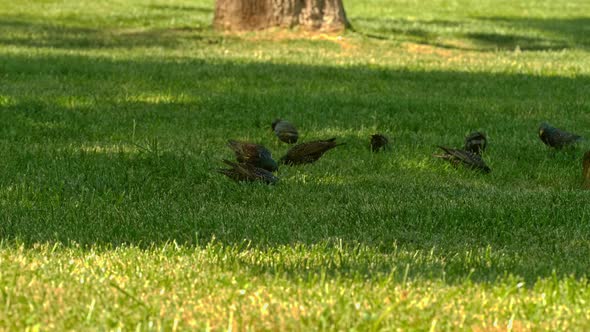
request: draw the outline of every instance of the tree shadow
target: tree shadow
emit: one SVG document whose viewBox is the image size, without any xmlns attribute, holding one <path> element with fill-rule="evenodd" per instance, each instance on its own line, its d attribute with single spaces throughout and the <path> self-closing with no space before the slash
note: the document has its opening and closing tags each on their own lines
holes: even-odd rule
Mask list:
<svg viewBox="0 0 590 332">
<path fill-rule="evenodd" d="M 0 155 L 7 156 L 0 166 L 1 237 L 31 245 L 41 242 L 75 242 L 83 246 L 131 244 L 146 247 L 171 241 L 192 246 L 213 239 L 229 247 L 248 240 L 258 248 L 298 245 L 311 246 L 329 241 L 341 241 L 353 252 L 358 244 L 389 256 L 397 250 L 408 254 L 394 263 L 384 258 L 377 270 L 402 269 L 412 261 L 412 252 L 427 256 L 434 247 L 436 259 L 424 261 L 414 274 L 439 276 L 445 265 L 458 276 L 486 280 L 512 272 L 531 280 L 551 273 L 584 275 L 590 266 L 586 256 L 590 232 L 582 221 L 587 195 L 574 188 L 579 165 L 564 157 L 548 160 L 544 148 L 535 136 L 539 120 L 566 122 L 562 114 L 569 114 L 568 128 L 580 129 L 590 110 L 587 99 L 590 76 L 568 77 L 448 71 L 414 71 L 372 68 L 193 60 L 176 61 L 124 60 L 67 55 L 25 57 L 0 54 L 0 68 L 7 79 L 0 92 L 6 102 L 0 105 Z M 300 126 L 304 140 L 333 136 L 350 144 L 330 152 L 316 165 L 280 169 L 280 185 L 236 184 L 213 172 L 222 158 L 232 158 L 224 144 L 228 138 L 252 139 L 268 145 L 278 156 L 286 150 L 261 123 L 268 123 L 278 115 L 286 115 Z M 494 171 L 489 177 L 453 169 L 429 157 L 437 144 L 460 144 L 465 130 L 484 127 L 495 140 L 487 157 Z M 363 140 L 375 127 L 395 133 L 395 154 L 371 155 Z M 572 185 L 564 190 L 552 182 L 549 166 L 559 168 Z M 490 262 L 471 261 L 490 248 Z M 59 77 L 59 84 L 42 83 L 48 77 Z M 350 262 L 351 270 L 371 261 Z M 523 173 L 514 173 L 515 162 Z M 31 86 L 24 92 L 17 86 Z"/>
<path fill-rule="evenodd" d="M 210 14 L 214 13 L 212 8 L 207 8 L 198 6 L 184 5 L 171 5 L 155 4 L 151 4 L 146 6 L 147 8 L 159 10 L 167 10 L 185 12 L 195 12 L 203 14 Z"/>
<path fill-rule="evenodd" d="M 40 48 L 45 47 L 71 49 L 123 48 L 146 47 L 154 47 L 177 48 L 187 43 L 201 43 L 205 45 L 220 43 L 221 38 L 206 32 L 208 30 L 198 25 L 172 28 L 161 28 L 141 30 L 111 29 L 98 29 L 41 23 L 15 18 L 5 18 L 0 18 L 0 30 L 4 33 L 0 34 L 0 45 L 13 45 Z"/>
<path fill-rule="evenodd" d="M 562 43 L 567 48 L 579 48 L 586 49 L 590 48 L 590 17 L 564 18 L 524 18 L 490 17 L 478 17 L 479 20 L 490 21 L 496 24 L 509 27 L 513 27 L 524 30 L 528 29 L 537 31 L 549 36 L 546 40 L 557 44 Z"/>
<path fill-rule="evenodd" d="M 466 19 L 450 20 L 414 20 L 383 18 L 375 18 L 357 17 L 354 21 L 363 35 L 371 38 L 403 40 L 445 48 L 479 51 L 515 50 L 532 51 L 571 49 L 590 49 L 590 32 L 587 27 L 590 26 L 590 18 L 574 18 L 568 19 L 542 18 L 475 17 Z"/>
</svg>

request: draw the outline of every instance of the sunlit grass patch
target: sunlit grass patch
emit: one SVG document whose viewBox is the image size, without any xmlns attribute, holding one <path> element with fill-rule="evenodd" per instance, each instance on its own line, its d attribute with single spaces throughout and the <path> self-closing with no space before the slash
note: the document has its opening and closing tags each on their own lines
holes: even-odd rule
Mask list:
<svg viewBox="0 0 590 332">
<path fill-rule="evenodd" d="M 0 330 L 105 330 L 245 330 L 585 330 L 589 327 L 587 270 L 590 266 L 588 191 L 581 188 L 581 156 L 590 146 L 585 142 L 570 150 L 551 151 L 537 137 L 541 120 L 589 138 L 590 34 L 585 33 L 588 20 L 580 15 L 590 10 L 586 2 L 527 1 L 450 1 L 419 2 L 370 0 L 345 3 L 354 31 L 331 34 L 279 30 L 230 34 L 212 30 L 213 2 L 178 0 L 88 2 L 27 0 L 0 5 Z M 279 184 L 236 183 L 214 171 L 234 155 L 226 145 L 229 138 L 264 144 L 278 160 L 291 146 L 276 140 L 270 122 L 279 117 L 295 123 L 302 142 L 333 137 L 345 144 L 329 151 L 314 164 L 278 167 Z M 493 172 L 480 174 L 433 157 L 438 145 L 462 147 L 465 134 L 477 130 L 487 132 L 490 146 L 483 156 Z M 369 136 L 378 132 L 390 137 L 390 149 L 377 153 L 369 151 Z"/>
</svg>

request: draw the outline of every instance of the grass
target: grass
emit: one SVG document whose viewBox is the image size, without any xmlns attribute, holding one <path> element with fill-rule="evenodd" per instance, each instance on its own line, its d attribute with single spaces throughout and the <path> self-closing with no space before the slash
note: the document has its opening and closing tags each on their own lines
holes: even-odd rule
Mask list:
<svg viewBox="0 0 590 332">
<path fill-rule="evenodd" d="M 537 127 L 542 120 L 590 137 L 590 34 L 587 29 L 590 6 L 581 0 L 560 4 L 549 1 L 397 1 L 367 0 L 345 3 L 355 31 L 338 36 L 290 31 L 228 35 L 211 30 L 213 4 L 209 1 L 75 1 L 29 0 L 0 3 L 0 269 L 0 328 L 8 330 L 132 330 L 220 329 L 295 330 L 582 330 L 589 328 L 590 210 L 586 208 L 590 193 L 581 189 L 581 157 L 588 145 L 557 153 L 549 151 L 537 137 Z M 303 140 L 333 137 L 348 144 L 329 152 L 317 164 L 279 169 L 279 185 L 236 184 L 212 171 L 231 155 L 224 142 L 231 138 L 263 142 L 278 158 L 289 148 L 274 138 L 269 124 L 278 115 L 297 124 Z M 485 158 L 493 172 L 485 175 L 454 168 L 430 156 L 439 144 L 458 146 L 470 130 L 485 130 L 491 141 Z M 394 141 L 392 153 L 370 154 L 369 134 L 383 131 Z"/>
</svg>

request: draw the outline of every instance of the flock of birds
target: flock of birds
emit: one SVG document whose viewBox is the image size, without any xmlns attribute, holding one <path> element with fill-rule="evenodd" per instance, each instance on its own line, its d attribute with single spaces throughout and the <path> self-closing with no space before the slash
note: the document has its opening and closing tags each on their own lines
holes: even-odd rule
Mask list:
<svg viewBox="0 0 590 332">
<path fill-rule="evenodd" d="M 232 140 L 228 140 L 228 146 L 235 154 L 237 162 L 222 160 L 229 168 L 218 169 L 217 171 L 238 182 L 251 182 L 258 181 L 274 185 L 279 179 L 272 173 L 277 171 L 279 163 L 287 165 L 297 165 L 315 162 L 330 150 L 346 143 L 336 143 L 336 137 L 324 140 L 316 140 L 298 144 L 291 147 L 284 156 L 280 158 L 278 163 L 272 158 L 272 154 L 266 147 L 255 143 Z M 463 148 L 451 148 L 443 146 L 438 146 L 443 152 L 432 156 L 446 160 L 456 167 L 462 166 L 474 170 L 486 173 L 492 172 L 482 158 L 482 153 L 487 149 L 487 136 L 481 132 L 473 132 L 466 136 Z M 552 148 L 561 149 L 571 146 L 585 138 L 560 129 L 543 122 L 539 128 L 539 137 L 543 143 Z M 292 123 L 281 119 L 276 119 L 270 126 L 279 140 L 288 144 L 294 144 L 298 142 L 299 136 L 297 129 Z M 389 138 L 382 134 L 373 134 L 370 138 L 370 150 L 376 152 L 389 149 Z M 586 151 L 583 158 L 583 175 L 586 187 L 590 189 L 590 151 Z"/>
</svg>

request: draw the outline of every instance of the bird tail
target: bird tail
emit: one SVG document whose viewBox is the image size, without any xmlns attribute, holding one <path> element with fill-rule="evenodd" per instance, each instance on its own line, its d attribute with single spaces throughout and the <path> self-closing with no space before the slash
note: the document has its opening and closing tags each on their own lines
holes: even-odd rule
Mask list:
<svg viewBox="0 0 590 332">
<path fill-rule="evenodd" d="M 238 164 L 237 163 L 230 161 L 226 159 L 224 159 L 221 161 L 229 166 L 234 167 L 236 167 Z"/>
<path fill-rule="evenodd" d="M 444 159 L 450 159 L 452 155 L 452 149 L 444 146 L 436 146 L 441 149 L 446 153 L 438 154 L 433 154 L 433 157 Z"/>
<path fill-rule="evenodd" d="M 231 169 L 223 168 L 215 168 L 217 169 L 213 169 L 217 172 L 225 175 L 229 175 Z M 222 162 L 231 167 L 232 167 L 232 169 L 236 167 L 237 164 L 228 160 L 224 159 L 223 158 Z"/>
<path fill-rule="evenodd" d="M 331 138 L 324 141 L 326 142 L 333 142 L 335 143 L 334 146 L 334 147 L 342 145 L 343 145 L 347 144 L 343 142 L 344 143 L 336 143 L 335 141 L 336 139 L 336 137 Z"/>
<path fill-rule="evenodd" d="M 453 149 L 443 146 L 439 146 L 441 145 L 437 146 L 440 150 L 441 149 L 447 153 L 451 153 L 451 150 Z"/>
</svg>

